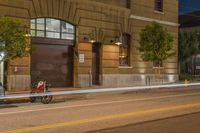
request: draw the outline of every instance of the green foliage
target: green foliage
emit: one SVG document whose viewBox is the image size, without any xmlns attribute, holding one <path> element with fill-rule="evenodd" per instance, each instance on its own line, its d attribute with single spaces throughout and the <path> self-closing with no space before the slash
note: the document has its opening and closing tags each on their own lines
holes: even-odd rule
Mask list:
<svg viewBox="0 0 200 133">
<path fill-rule="evenodd" d="M 25 56 L 29 54 L 30 52 L 29 44 L 28 43 L 27 39 L 25 35 L 26 34 L 24 31 L 22 24 L 18 21 L 12 19 L 10 18 L 4 17 L 0 19 L 0 52 L 1 54 L 4 53 L 4 56 L 2 60 L 0 61 L 8 61 L 16 58 L 20 58 Z"/>
<path fill-rule="evenodd" d="M 168 33 L 166 29 L 165 29 L 157 23 L 153 22 L 145 27 L 146 28 L 142 30 L 140 34 L 140 39 L 139 43 L 140 43 L 139 51 L 143 53 L 142 54 L 141 56 L 144 61 L 146 61 L 157 62 L 155 61 L 161 62 L 166 59 L 175 55 L 175 54 L 176 53 L 171 51 L 173 47 L 173 37 Z"/>
<path fill-rule="evenodd" d="M 179 61 L 185 61 L 189 58 L 200 53 L 200 36 L 199 32 L 192 32 L 180 31 L 179 34 L 179 49 L 178 47 L 179 53 Z"/>
</svg>

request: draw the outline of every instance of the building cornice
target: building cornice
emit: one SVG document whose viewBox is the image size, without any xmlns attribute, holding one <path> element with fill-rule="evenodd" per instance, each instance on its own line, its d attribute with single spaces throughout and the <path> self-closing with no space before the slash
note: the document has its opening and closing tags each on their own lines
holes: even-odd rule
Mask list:
<svg viewBox="0 0 200 133">
<path fill-rule="evenodd" d="M 139 16 L 134 15 L 130 15 L 129 19 L 130 18 L 131 19 L 135 19 L 144 21 L 153 22 L 157 22 L 157 23 L 171 26 L 176 26 L 177 27 L 180 25 L 177 23 L 171 22 L 169 21 L 165 21 L 156 19 L 150 18 Z"/>
</svg>

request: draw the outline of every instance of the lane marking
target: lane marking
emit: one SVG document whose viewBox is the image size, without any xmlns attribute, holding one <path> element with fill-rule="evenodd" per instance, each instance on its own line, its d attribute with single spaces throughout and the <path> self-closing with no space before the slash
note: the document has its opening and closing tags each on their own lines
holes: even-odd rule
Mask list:
<svg viewBox="0 0 200 133">
<path fill-rule="evenodd" d="M 42 125 L 33 127 L 30 127 L 18 129 L 7 131 L 0 132 L 1 133 L 21 133 L 35 131 L 47 129 L 57 128 L 62 127 L 78 125 L 82 124 L 95 122 L 109 120 L 121 118 L 133 116 L 154 113 L 166 111 L 171 111 L 181 109 L 186 109 L 194 107 L 196 107 L 200 106 L 200 103 L 191 103 L 193 104 L 188 104 L 173 106 L 164 107 L 160 108 L 151 109 L 142 111 L 132 112 L 117 114 L 107 116 L 91 118 L 79 120 L 67 122 L 58 123 Z"/>
<path fill-rule="evenodd" d="M 63 109 L 70 108 L 83 107 L 96 106 L 100 105 L 113 104 L 118 103 L 133 102 L 141 101 L 154 100 L 160 99 L 171 98 L 182 97 L 187 96 L 191 96 L 200 95 L 200 93 L 192 93 L 188 94 L 181 94 L 175 95 L 163 96 L 153 97 L 147 98 L 133 99 L 123 100 L 117 101 L 105 102 L 95 103 L 80 105 L 63 106 L 57 107 L 52 107 L 39 109 L 27 110 L 14 111 L 8 112 L 1 112 L 0 115 L 8 115 L 12 114 L 25 113 L 34 112 L 43 111 L 50 110 Z"/>
</svg>

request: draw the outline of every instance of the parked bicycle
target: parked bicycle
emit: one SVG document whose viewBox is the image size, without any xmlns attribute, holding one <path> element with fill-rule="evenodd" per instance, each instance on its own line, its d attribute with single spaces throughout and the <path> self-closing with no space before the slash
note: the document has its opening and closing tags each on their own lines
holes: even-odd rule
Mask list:
<svg viewBox="0 0 200 133">
<path fill-rule="evenodd" d="M 46 81 L 39 81 L 37 85 L 33 87 L 32 92 L 31 90 L 31 94 L 45 93 L 44 94 L 44 96 L 40 96 L 34 97 L 35 96 L 31 97 L 33 96 L 30 97 L 30 102 L 34 102 L 37 100 L 35 99 L 40 99 L 43 104 L 47 104 L 51 102 L 53 97 L 52 95 L 45 95 L 46 92 L 51 92 L 49 91 L 48 90 L 49 84 L 46 83 Z"/>
</svg>

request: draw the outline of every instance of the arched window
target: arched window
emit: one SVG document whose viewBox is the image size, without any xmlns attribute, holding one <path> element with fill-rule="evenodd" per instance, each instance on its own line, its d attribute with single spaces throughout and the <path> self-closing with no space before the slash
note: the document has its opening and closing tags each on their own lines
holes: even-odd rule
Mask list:
<svg viewBox="0 0 200 133">
<path fill-rule="evenodd" d="M 63 21 L 57 19 L 47 18 L 36 18 L 31 20 L 31 35 L 34 37 L 43 37 L 48 38 L 61 39 L 74 40 L 75 38 L 75 30 L 74 26 L 70 24 Z"/>
</svg>

